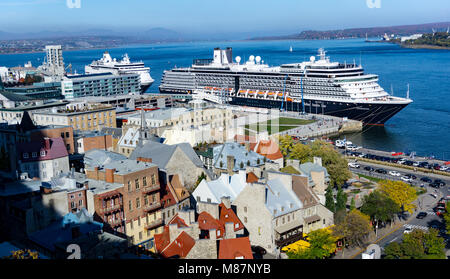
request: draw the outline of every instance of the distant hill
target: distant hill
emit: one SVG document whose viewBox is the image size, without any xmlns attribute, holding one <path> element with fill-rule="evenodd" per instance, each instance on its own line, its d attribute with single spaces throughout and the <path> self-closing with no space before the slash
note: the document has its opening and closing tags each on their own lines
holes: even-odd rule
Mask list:
<svg viewBox="0 0 450 279">
<path fill-rule="evenodd" d="M 436 30 L 446 30 L 450 26 L 450 22 L 442 22 L 438 23 L 434 23 L 410 25 L 379 27 L 359 28 L 355 28 L 338 30 L 318 31 L 313 30 L 303 31 L 300 33 L 284 36 L 269 36 L 252 38 L 251 40 L 297 40 L 320 39 L 330 39 L 353 38 L 365 38 L 367 33 L 367 37 L 379 37 L 384 35 L 385 33 L 399 35 L 409 35 L 417 33 L 430 33 L 433 28 Z"/>
</svg>

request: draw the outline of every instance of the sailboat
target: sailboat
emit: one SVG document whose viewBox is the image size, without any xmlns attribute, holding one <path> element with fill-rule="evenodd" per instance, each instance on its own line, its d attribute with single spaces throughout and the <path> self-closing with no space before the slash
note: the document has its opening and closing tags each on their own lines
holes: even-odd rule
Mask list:
<svg viewBox="0 0 450 279">
<path fill-rule="evenodd" d="M 293 48 L 294 47 L 290 46 L 289 52 L 293 52 Z"/>
</svg>

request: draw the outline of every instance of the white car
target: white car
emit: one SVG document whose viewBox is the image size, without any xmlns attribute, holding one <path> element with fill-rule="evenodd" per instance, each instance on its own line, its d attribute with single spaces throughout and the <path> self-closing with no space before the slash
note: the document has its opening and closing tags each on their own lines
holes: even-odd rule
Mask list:
<svg viewBox="0 0 450 279">
<path fill-rule="evenodd" d="M 407 182 L 412 182 L 412 179 L 410 177 L 402 176 L 401 179 L 402 181 Z"/>
<path fill-rule="evenodd" d="M 404 164 L 406 161 L 407 160 L 403 158 L 401 159 L 396 163 L 400 164 Z"/>
<path fill-rule="evenodd" d="M 389 174 L 392 176 L 397 176 L 397 177 L 402 175 L 398 172 L 396 171 L 389 171 Z"/>
<path fill-rule="evenodd" d="M 348 166 L 354 168 L 360 168 L 360 165 L 354 162 L 350 162 L 349 164 L 348 162 Z"/>
<path fill-rule="evenodd" d="M 440 169 L 440 171 L 446 171 L 450 169 L 448 166 L 441 166 Z"/>
<path fill-rule="evenodd" d="M 406 227 L 403 233 L 406 234 L 408 234 L 412 232 L 414 230 L 410 227 Z"/>
</svg>

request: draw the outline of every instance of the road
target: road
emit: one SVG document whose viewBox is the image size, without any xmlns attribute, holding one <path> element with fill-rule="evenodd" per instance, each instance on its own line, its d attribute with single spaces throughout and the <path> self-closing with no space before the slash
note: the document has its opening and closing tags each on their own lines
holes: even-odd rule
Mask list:
<svg viewBox="0 0 450 279">
<path fill-rule="evenodd" d="M 417 172 L 406 170 L 401 168 L 397 168 L 364 162 L 357 162 L 361 165 L 361 169 L 350 169 L 356 173 L 365 174 L 371 176 L 384 179 L 399 180 L 400 178 L 389 175 L 385 175 L 374 172 L 369 172 L 362 169 L 366 166 L 370 166 L 376 169 L 381 168 L 388 170 L 395 170 L 403 174 L 411 173 L 417 176 L 417 180 L 412 184 L 420 185 L 421 183 L 420 178 L 424 176 L 439 178 L 446 182 L 446 186 L 437 189 L 427 186 L 425 186 L 427 193 L 420 196 L 417 200 L 417 210 L 405 225 L 397 229 L 376 243 L 382 248 L 382 254 L 385 247 L 392 242 L 398 242 L 400 243 L 403 237 L 405 228 L 409 226 L 413 229 L 418 229 L 427 230 L 433 226 L 444 229 L 445 225 L 442 218 L 436 215 L 433 211 L 433 209 L 441 198 L 449 195 L 449 187 L 450 179 L 447 177 L 439 175 L 421 174 Z M 419 212 L 426 212 L 427 216 L 423 219 L 417 219 L 416 217 Z M 437 194 L 437 199 L 430 195 L 432 193 Z M 357 259 L 361 259 L 361 254 L 360 254 L 354 258 Z M 446 250 L 450 249 L 449 243 L 447 243 Z M 449 237 L 445 233 L 441 236 Z"/>
</svg>

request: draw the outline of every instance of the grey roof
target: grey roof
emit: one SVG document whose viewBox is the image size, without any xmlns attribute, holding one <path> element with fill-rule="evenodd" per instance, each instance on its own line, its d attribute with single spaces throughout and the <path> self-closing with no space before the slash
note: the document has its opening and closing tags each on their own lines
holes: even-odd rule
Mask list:
<svg viewBox="0 0 450 279">
<path fill-rule="evenodd" d="M 310 179 L 311 177 L 311 172 L 324 172 L 325 178 L 325 179 L 329 179 L 329 175 L 326 168 L 317 164 L 312 163 L 310 162 L 306 162 L 308 163 L 301 164 L 299 167 L 300 170 L 302 174 L 307 175 Z"/>
<path fill-rule="evenodd" d="M 118 189 L 124 186 L 124 184 L 116 183 L 110 183 L 103 181 L 99 180 L 87 179 L 87 180 L 89 187 L 89 191 L 95 194 L 100 194 Z"/>
<path fill-rule="evenodd" d="M 203 167 L 203 162 L 199 158 L 189 143 L 182 143 L 175 145 L 168 145 L 156 142 L 148 142 L 142 146 L 138 146 L 132 153 L 130 156 L 130 159 L 136 159 L 140 157 L 147 158 L 151 158 L 153 163 L 157 165 L 161 168 L 165 169 L 168 163 L 172 157 L 177 148 L 183 152 L 197 167 Z"/>
<path fill-rule="evenodd" d="M 40 186 L 41 188 L 42 182 L 38 180 L 36 181 L 19 181 L 6 184 L 0 185 L 0 196 L 11 196 L 29 193 L 40 191 Z"/>
<path fill-rule="evenodd" d="M 122 130 L 123 129 L 119 128 L 103 127 L 101 131 L 101 132 L 105 134 L 112 135 L 114 139 L 115 138 L 121 138 L 122 134 Z"/>
<path fill-rule="evenodd" d="M 288 191 L 283 184 L 282 179 L 277 178 L 267 182 L 267 190 L 266 206 L 269 210 L 271 214 L 275 217 L 281 216 L 295 211 L 303 208 L 302 202 L 298 199 L 293 191 Z"/>
<path fill-rule="evenodd" d="M 84 157 L 84 162 L 87 168 L 92 166 L 92 168 L 97 166 L 99 167 L 113 161 L 118 161 L 127 159 L 127 157 L 121 154 L 120 154 L 113 152 L 97 149 L 93 149 L 86 152 L 86 153 Z"/>
<path fill-rule="evenodd" d="M 216 168 L 223 169 L 227 169 L 227 156 L 233 156 L 235 160 L 235 165 L 233 171 L 239 171 L 241 162 L 243 162 L 244 166 L 244 170 L 247 166 L 247 162 L 250 161 L 250 166 L 253 167 L 264 165 L 264 156 L 260 155 L 253 151 L 247 151 L 246 147 L 236 142 L 230 142 L 220 145 L 213 147 L 214 167 Z M 220 167 L 220 162 L 222 162 L 222 167 Z M 257 163 L 259 158 L 259 164 Z"/>
</svg>

